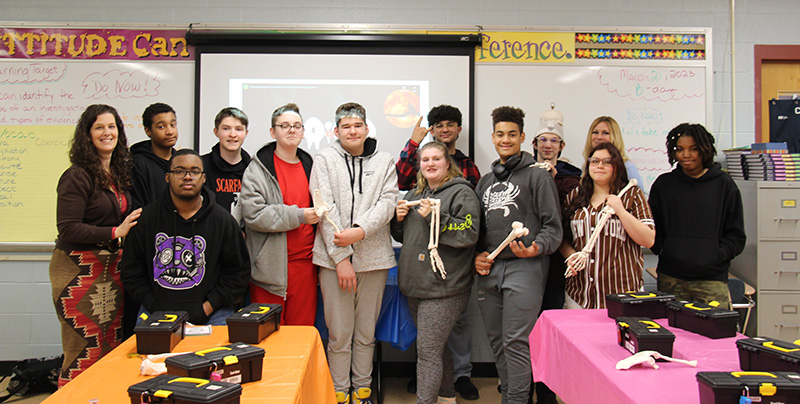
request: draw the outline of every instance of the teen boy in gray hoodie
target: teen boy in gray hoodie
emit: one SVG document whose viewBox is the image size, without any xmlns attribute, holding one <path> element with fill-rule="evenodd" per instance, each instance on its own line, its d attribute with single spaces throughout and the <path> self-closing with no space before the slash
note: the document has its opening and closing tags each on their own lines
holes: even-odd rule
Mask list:
<svg viewBox="0 0 800 404">
<path fill-rule="evenodd" d="M 520 151 L 525 138 L 523 127 L 524 111 L 513 107 L 499 107 L 492 112 L 493 124 L 492 140 L 500 159 L 492 163 L 492 173 L 482 177 L 476 188 L 483 210 L 482 226 L 475 263 L 478 274 L 478 303 L 494 355 L 501 383 L 502 403 L 527 403 L 531 384 L 531 367 L 528 337 L 539 314 L 549 266 L 549 257 L 562 242 L 562 230 L 556 186 L 550 173 L 534 166 L 535 161 L 529 153 Z M 488 259 L 488 254 L 501 244 L 511 230 L 513 221 L 522 222 L 529 230 L 529 234 L 514 241 L 493 260 Z"/>
<path fill-rule="evenodd" d="M 320 152 L 314 158 L 310 181 L 310 190 L 319 189 L 324 200 L 332 209 L 327 213 L 342 231 L 338 232 L 325 220 L 319 221 L 313 253 L 313 263 L 320 266 L 319 280 L 324 302 L 324 312 L 329 333 L 328 359 L 338 402 L 349 403 L 349 392 L 352 387 L 354 403 L 363 404 L 371 403 L 370 394 L 375 326 L 379 313 L 388 270 L 396 264 L 390 236 L 389 223 L 393 216 L 398 195 L 397 177 L 392 156 L 377 150 L 377 140 L 367 137 L 368 131 L 365 108 L 356 103 L 347 103 L 337 107 L 335 132 L 338 138 L 331 147 Z"/>
</svg>

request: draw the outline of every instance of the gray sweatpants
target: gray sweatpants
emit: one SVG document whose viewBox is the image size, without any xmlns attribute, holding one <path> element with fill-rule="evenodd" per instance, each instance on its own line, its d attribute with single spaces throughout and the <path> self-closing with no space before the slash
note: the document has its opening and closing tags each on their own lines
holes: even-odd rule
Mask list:
<svg viewBox="0 0 800 404">
<path fill-rule="evenodd" d="M 425 299 L 409 298 L 409 307 L 417 328 L 417 404 L 436 404 L 438 396 L 447 397 L 455 397 L 453 360 L 450 352 L 446 345 L 451 331 L 464 310 L 469 299 L 470 291 L 453 296 L 433 299 Z"/>
<path fill-rule="evenodd" d="M 496 260 L 487 276 L 478 276 L 478 303 L 489 341 L 495 357 L 495 362 L 500 379 L 503 404 L 524 404 L 528 402 L 528 396 L 531 385 L 532 372 L 530 358 L 529 336 L 539 314 L 549 266 L 549 257 L 542 257 Z"/>
<path fill-rule="evenodd" d="M 336 392 L 347 392 L 351 387 L 355 388 L 370 387 L 375 339 L 375 326 L 381 307 L 383 295 L 389 270 L 376 270 L 356 273 L 356 292 L 347 293 L 339 287 L 337 274 L 335 270 L 321 267 L 319 271 L 319 281 L 324 303 L 324 312 L 329 335 L 327 351 L 330 370 Z"/>
</svg>

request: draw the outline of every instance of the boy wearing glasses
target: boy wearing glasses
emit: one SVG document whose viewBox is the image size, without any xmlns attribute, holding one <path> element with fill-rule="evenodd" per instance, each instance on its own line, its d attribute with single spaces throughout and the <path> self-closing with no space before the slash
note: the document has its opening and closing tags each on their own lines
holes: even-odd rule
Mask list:
<svg viewBox="0 0 800 404">
<path fill-rule="evenodd" d="M 165 174 L 168 169 L 168 162 L 173 153 L 178 137 L 177 121 L 175 111 L 171 106 L 163 103 L 155 103 L 148 106 L 142 114 L 142 122 L 146 135 L 151 139 L 133 144 L 130 149 L 134 162 L 132 173 L 133 191 L 132 189 L 133 208 L 139 208 L 151 203 L 158 199 L 166 189 L 166 185 L 163 180 Z"/>
<path fill-rule="evenodd" d="M 125 288 L 140 302 L 142 312 L 182 310 L 189 313 L 189 322 L 197 324 L 225 325 L 225 318 L 233 312 L 235 303 L 245 291 L 249 277 L 250 261 L 241 230 L 228 211 L 214 203 L 213 195 L 203 186 L 205 179 L 202 160 L 195 150 L 183 149 L 175 152 L 169 162 L 169 170 L 165 176 L 167 189 L 157 201 L 143 208 L 136 231 L 128 234 L 121 266 L 121 278 Z"/>
<path fill-rule="evenodd" d="M 462 114 L 458 108 L 445 104 L 434 107 L 428 114 L 427 119 L 430 128 L 421 127 L 422 116 L 418 121 L 396 164 L 399 190 L 411 190 L 415 186 L 419 163 L 417 153 L 420 144 L 428 133 L 432 133 L 434 139 L 447 145 L 449 152 L 461 169 L 466 180 L 474 187 L 480 179 L 480 173 L 473 160 L 456 148 L 456 142 L 462 129 Z M 479 391 L 470 379 L 472 367 L 470 360 L 471 350 L 471 332 L 465 309 L 453 329 L 447 343 L 453 358 L 454 365 L 455 389 L 466 400 L 479 400 Z M 416 376 L 410 380 L 407 389 L 410 393 L 416 393 Z"/>
<path fill-rule="evenodd" d="M 281 324 L 314 326 L 317 304 L 317 268 L 312 262 L 312 250 L 314 243 L 314 230 L 312 226 L 319 220 L 312 207 L 308 184 L 312 166 L 312 157 L 299 147 L 304 135 L 303 121 L 298 108 L 295 104 L 287 104 L 275 110 L 272 115 L 270 133 L 274 141 L 262 147 L 245 171 L 240 198 L 246 234 L 246 244 L 252 258 L 250 294 L 251 302 L 283 304 Z"/>
<path fill-rule="evenodd" d="M 402 151 L 396 166 L 398 177 L 399 190 L 412 190 L 416 182 L 418 162 L 417 157 L 417 149 L 427 134 L 432 132 L 434 139 L 447 145 L 450 153 L 461 168 L 466 180 L 475 186 L 480 178 L 480 174 L 473 160 L 456 148 L 456 142 L 462 129 L 462 114 L 458 108 L 445 104 L 432 108 L 427 117 L 429 128 L 420 127 L 422 117 L 420 117 L 412 133 L 411 137 Z"/>
<path fill-rule="evenodd" d="M 550 174 L 534 165 L 535 161 L 529 153 L 520 150 L 525 138 L 523 127 L 524 112 L 518 108 L 503 106 L 492 111 L 493 128 L 492 141 L 500 158 L 492 163 L 492 174 L 484 176 L 479 182 L 476 191 L 481 202 L 483 214 L 481 231 L 475 263 L 478 274 L 478 303 L 493 353 L 501 385 L 502 403 L 528 403 L 532 377 L 528 337 L 539 314 L 549 266 L 548 255 L 555 251 L 562 239 L 562 228 L 556 186 Z M 494 260 L 488 258 L 489 253 L 497 248 L 510 233 L 514 221 L 522 222 L 529 230 L 529 234 L 511 242 Z"/>
<path fill-rule="evenodd" d="M 350 403 L 350 390 L 355 404 L 371 404 L 371 379 L 376 325 L 389 268 L 396 266 L 389 225 L 394 213 L 398 194 L 397 177 L 392 156 L 378 150 L 377 139 L 368 137 L 365 109 L 358 103 L 345 103 L 337 108 L 335 132 L 338 140 L 315 156 L 310 181 L 310 190 L 319 189 L 325 202 L 332 208 L 327 214 L 341 231 L 337 231 L 329 221 L 321 221 L 317 230 L 313 253 L 313 262 L 320 266 L 319 282 L 324 301 L 324 312 L 329 333 L 329 340 L 327 349 L 329 365 L 338 403 Z"/>
<path fill-rule="evenodd" d="M 228 107 L 221 110 L 215 117 L 213 133 L 220 140 L 208 154 L 202 156 L 207 182 L 215 194 L 215 202 L 230 212 L 238 222 L 242 223 L 241 207 L 238 201 L 242 186 L 242 176 L 250 161 L 250 156 L 242 147 L 248 133 L 248 116 L 238 108 Z"/>
<path fill-rule="evenodd" d="M 559 159 L 565 147 L 563 122 L 564 122 L 563 114 L 553 108 L 541 113 L 539 125 L 532 143 L 534 157 L 538 163 L 547 162 L 553 167 L 550 172 L 554 179 L 560 204 L 563 205 L 567 194 L 579 185 L 581 170 L 568 162 Z M 542 304 L 541 310 L 563 309 L 565 301 L 565 286 L 566 280 L 564 275 L 566 268 L 563 256 L 557 251 L 550 256 L 549 269 Z M 542 382 L 536 382 L 537 404 L 546 404 L 557 403 L 556 395 Z"/>
</svg>

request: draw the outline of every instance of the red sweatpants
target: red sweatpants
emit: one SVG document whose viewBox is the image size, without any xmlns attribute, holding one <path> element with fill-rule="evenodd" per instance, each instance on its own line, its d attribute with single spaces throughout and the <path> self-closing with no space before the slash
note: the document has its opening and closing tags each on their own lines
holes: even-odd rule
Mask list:
<svg viewBox="0 0 800 404">
<path fill-rule="evenodd" d="M 313 326 L 315 323 L 318 294 L 317 290 L 318 280 L 318 271 L 316 266 L 309 260 L 289 260 L 288 265 L 288 286 L 285 300 L 281 297 L 271 293 L 251 283 L 250 288 L 250 294 L 251 302 L 275 304 L 281 304 L 283 308 L 281 318 L 281 325 L 306 325 Z"/>
</svg>

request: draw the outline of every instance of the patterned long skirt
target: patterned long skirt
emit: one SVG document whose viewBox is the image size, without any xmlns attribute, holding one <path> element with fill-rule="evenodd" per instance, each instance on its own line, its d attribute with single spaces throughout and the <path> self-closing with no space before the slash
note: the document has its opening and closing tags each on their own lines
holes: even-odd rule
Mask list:
<svg viewBox="0 0 800 404">
<path fill-rule="evenodd" d="M 73 251 L 69 253 L 60 249 L 55 249 L 50 263 L 49 272 L 55 309 L 61 324 L 64 360 L 59 381 L 59 388 L 74 378 L 120 344 L 122 340 L 122 321 L 124 298 L 124 292 L 117 267 L 123 251 L 111 252 L 101 249 L 89 251 Z"/>
</svg>

